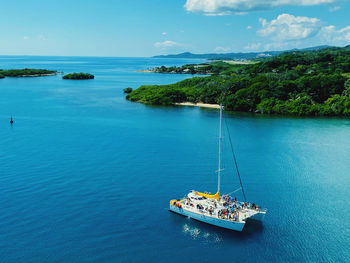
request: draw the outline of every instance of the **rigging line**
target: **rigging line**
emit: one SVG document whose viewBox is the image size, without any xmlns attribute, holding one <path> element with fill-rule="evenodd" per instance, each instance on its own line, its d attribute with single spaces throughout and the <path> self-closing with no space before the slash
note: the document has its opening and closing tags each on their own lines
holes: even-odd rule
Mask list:
<svg viewBox="0 0 350 263">
<path fill-rule="evenodd" d="M 233 156 L 235 164 L 236 169 L 240 183 L 244 199 L 245 203 L 246 201 L 246 197 L 243 186 L 239 171 L 234 150 L 231 138 L 229 129 L 227 123 L 226 119 L 225 117 L 225 122 L 228 134 L 229 141 L 230 143 L 231 149 Z"/>
<path fill-rule="evenodd" d="M 242 189 L 241 187 L 237 189 L 227 194 L 230 195 Z"/>
</svg>

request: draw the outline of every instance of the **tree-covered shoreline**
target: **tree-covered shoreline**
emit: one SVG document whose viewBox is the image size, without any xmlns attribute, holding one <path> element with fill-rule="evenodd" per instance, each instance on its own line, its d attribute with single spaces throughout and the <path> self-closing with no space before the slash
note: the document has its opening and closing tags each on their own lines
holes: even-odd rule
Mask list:
<svg viewBox="0 0 350 263">
<path fill-rule="evenodd" d="M 4 70 L 0 69 L 0 78 L 11 77 L 36 77 L 45 76 L 56 75 L 58 71 L 54 70 L 38 69 L 32 69 L 26 68 L 24 69 L 16 69 Z"/>
<path fill-rule="evenodd" d="M 229 70 L 232 66 L 232 64 L 230 63 L 225 62 L 221 61 L 215 61 L 210 63 L 192 64 L 187 64 L 182 66 L 176 67 L 177 66 L 167 67 L 163 66 L 152 68 L 150 71 L 154 73 L 181 74 L 204 75 L 218 74 L 223 73 L 226 71 L 224 70 Z M 247 62 L 242 62 L 242 64 L 250 64 Z"/>
<path fill-rule="evenodd" d="M 196 77 L 168 85 L 152 85 L 142 86 L 127 95 L 127 99 L 151 105 L 170 105 L 181 102 L 199 102 L 215 104 L 222 103 L 227 110 L 268 114 L 274 114 L 304 116 L 350 116 L 350 46 L 343 48 L 331 48 L 314 51 L 287 52 L 273 58 L 265 59 L 258 63 L 247 65 L 235 65 L 229 64 L 221 65 L 221 70 L 207 77 Z"/>
</svg>

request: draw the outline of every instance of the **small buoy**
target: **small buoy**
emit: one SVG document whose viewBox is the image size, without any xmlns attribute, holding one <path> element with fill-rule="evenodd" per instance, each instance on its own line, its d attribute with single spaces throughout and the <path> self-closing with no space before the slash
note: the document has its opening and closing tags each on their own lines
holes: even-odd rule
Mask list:
<svg viewBox="0 0 350 263">
<path fill-rule="evenodd" d="M 12 125 L 14 122 L 12 117 L 11 115 L 10 124 Z"/>
</svg>

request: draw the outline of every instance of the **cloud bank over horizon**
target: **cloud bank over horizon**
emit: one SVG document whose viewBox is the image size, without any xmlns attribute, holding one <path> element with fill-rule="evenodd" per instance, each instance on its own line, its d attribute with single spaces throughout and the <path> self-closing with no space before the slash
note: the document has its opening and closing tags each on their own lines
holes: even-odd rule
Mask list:
<svg viewBox="0 0 350 263">
<path fill-rule="evenodd" d="M 341 10 L 341 5 L 344 6 L 346 1 L 338 0 L 186 0 L 184 7 L 189 13 L 194 13 L 206 16 L 213 16 L 246 15 L 241 18 L 255 16 L 259 12 L 261 17 L 255 20 L 259 22 L 254 27 L 255 36 L 245 43 L 243 49 L 247 51 L 267 51 L 309 47 L 323 45 L 345 46 L 350 44 L 350 26 L 347 24 L 340 27 L 336 25 L 328 23 L 317 16 L 317 12 L 309 8 L 314 6 L 324 7 L 330 14 Z M 300 10 L 302 7 L 307 8 L 313 16 L 298 15 L 298 12 L 281 12 L 281 9 L 294 10 Z M 213 51 L 234 50 L 234 42 L 232 45 L 219 46 Z M 268 13 L 274 12 L 276 15 L 271 19 L 265 18 L 261 13 Z M 253 27 L 249 24 L 246 29 L 250 31 Z M 249 21 L 254 24 L 252 20 Z"/>
<path fill-rule="evenodd" d="M 201 13 L 207 15 L 226 15 L 233 14 L 240 15 L 250 11 L 264 10 L 268 10 L 274 8 L 284 6 L 311 6 L 325 4 L 333 4 L 339 0 L 187 0 L 184 6 L 187 11 L 197 13 Z"/>
<path fill-rule="evenodd" d="M 253 49 L 262 47 L 266 50 L 277 49 L 291 48 L 300 46 L 303 40 L 312 39 L 317 40 L 322 44 L 340 46 L 344 46 L 350 44 L 350 26 L 338 29 L 333 25 L 327 25 L 318 18 L 302 16 L 296 16 L 284 13 L 285 14 L 278 15 L 276 19 L 269 21 L 263 18 L 260 18 L 261 28 L 256 31 L 257 35 L 261 37 L 263 42 L 265 39 L 265 44 L 259 43 L 248 44 L 246 47 L 247 50 L 255 50 Z"/>
</svg>

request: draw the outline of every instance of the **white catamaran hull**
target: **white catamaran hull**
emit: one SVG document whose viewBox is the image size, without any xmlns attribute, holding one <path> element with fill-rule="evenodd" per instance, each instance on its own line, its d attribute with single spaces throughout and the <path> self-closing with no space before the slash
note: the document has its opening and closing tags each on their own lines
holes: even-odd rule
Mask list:
<svg viewBox="0 0 350 263">
<path fill-rule="evenodd" d="M 170 206 L 169 210 L 175 213 L 192 218 L 199 221 L 216 226 L 232 230 L 238 231 L 242 231 L 245 225 L 245 222 L 237 222 L 233 221 L 225 220 L 202 214 L 192 212 L 185 209 L 170 205 Z"/>
<path fill-rule="evenodd" d="M 262 212 L 264 213 L 257 213 L 253 215 L 250 217 L 249 216 L 249 220 L 251 219 L 259 221 L 263 221 L 264 217 L 266 213 L 267 212 Z"/>
</svg>

